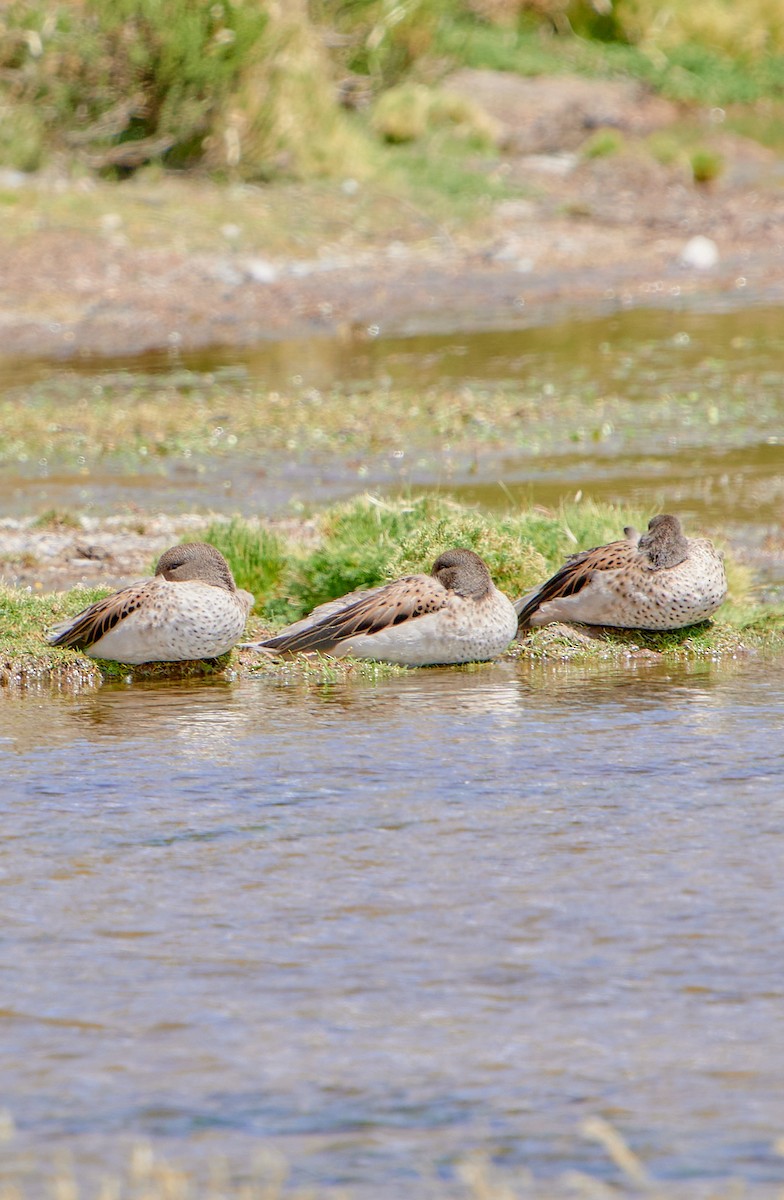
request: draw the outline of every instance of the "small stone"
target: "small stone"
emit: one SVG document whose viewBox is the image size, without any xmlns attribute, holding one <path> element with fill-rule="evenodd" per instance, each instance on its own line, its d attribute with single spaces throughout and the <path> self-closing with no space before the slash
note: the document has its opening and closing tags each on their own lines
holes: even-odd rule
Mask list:
<svg viewBox="0 0 784 1200">
<path fill-rule="evenodd" d="M 210 277 L 218 282 L 230 287 L 236 287 L 244 282 L 244 275 L 234 267 L 231 263 L 226 260 L 219 260 L 210 264 L 209 273 Z"/>
<path fill-rule="evenodd" d="M 532 171 L 548 175 L 564 177 L 572 173 L 580 161 L 578 154 L 566 152 L 554 153 L 533 154 L 522 156 L 519 160 L 520 166 Z"/>
<path fill-rule="evenodd" d="M 79 558 L 92 561 L 101 561 L 110 559 L 112 554 L 104 548 L 94 544 L 78 543 L 75 547 L 76 554 Z"/>
<path fill-rule="evenodd" d="M 270 284 L 275 282 L 278 278 L 279 273 L 277 269 L 272 263 L 260 258 L 250 260 L 244 265 L 248 276 L 253 282 L 261 284 Z"/>
<path fill-rule="evenodd" d="M 9 168 L 5 168 L 0 171 L 0 187 L 11 189 L 16 189 L 20 188 L 29 182 L 30 176 L 21 171 Z"/>
<path fill-rule="evenodd" d="M 680 256 L 681 265 L 701 270 L 708 270 L 714 268 L 719 263 L 719 252 L 716 243 L 711 239 L 700 234 L 691 238 L 684 247 Z"/>
</svg>

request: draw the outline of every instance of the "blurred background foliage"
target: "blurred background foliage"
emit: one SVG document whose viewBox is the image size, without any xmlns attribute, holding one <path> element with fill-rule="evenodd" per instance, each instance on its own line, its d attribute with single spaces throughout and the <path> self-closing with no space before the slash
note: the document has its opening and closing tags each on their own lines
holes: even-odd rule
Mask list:
<svg viewBox="0 0 784 1200">
<path fill-rule="evenodd" d="M 482 66 L 530 74 L 563 72 L 639 78 L 672 99 L 715 105 L 780 100 L 784 95 L 784 4 L 777 0 L 559 0 L 55 0 L 8 0 L 0 10 L 0 165 L 30 172 L 47 165 L 123 176 L 150 162 L 206 170 L 233 178 L 256 180 L 373 174 L 385 144 L 419 137 L 434 124 L 467 130 L 476 143 L 485 137 L 480 116 L 444 103 L 437 83 L 457 65 Z M 406 119 L 401 126 L 399 94 L 404 88 Z"/>
</svg>

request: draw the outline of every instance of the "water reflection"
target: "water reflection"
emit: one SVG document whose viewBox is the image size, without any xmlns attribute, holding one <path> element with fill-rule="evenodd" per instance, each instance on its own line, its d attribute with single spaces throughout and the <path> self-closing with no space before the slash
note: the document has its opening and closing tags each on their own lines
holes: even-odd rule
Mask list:
<svg viewBox="0 0 784 1200">
<path fill-rule="evenodd" d="M 270 341 L 239 349 L 215 347 L 184 353 L 168 350 L 114 359 L 81 357 L 77 363 L 0 359 L 0 386 L 28 386 L 55 378 L 108 377 L 122 372 L 154 377 L 163 375 L 189 382 L 209 375 L 240 385 L 249 375 L 275 389 L 375 384 L 425 387 L 474 380 L 498 382 L 567 371 L 573 379 L 594 380 L 598 391 L 621 381 L 629 395 L 649 396 L 654 385 L 692 378 L 726 388 L 726 364 L 732 362 L 734 377 L 769 376 L 768 382 L 775 387 L 784 352 L 780 306 L 738 306 L 736 295 L 722 312 L 722 304 L 709 304 L 702 311 L 693 303 L 657 309 L 638 309 L 555 320 L 547 313 L 547 324 L 375 338 L 349 337 Z"/>
<path fill-rule="evenodd" d="M 298 1163 L 296 1180 L 365 1187 L 375 1196 L 424 1196 L 433 1167 L 448 1175 L 456 1158 L 475 1148 L 546 1174 L 574 1167 L 613 1177 L 601 1151 L 576 1136 L 579 1118 L 599 1112 L 618 1122 L 658 1175 L 784 1180 L 781 1164 L 768 1148 L 781 1129 L 782 987 L 776 913 L 784 902 L 780 863 L 784 834 L 784 748 L 778 735 L 784 694 L 776 665 L 751 661 L 676 668 L 637 662 L 619 671 L 504 664 L 476 671 L 421 671 L 378 684 L 301 689 L 259 678 L 234 685 L 108 687 L 88 696 L 7 697 L 0 708 L 5 963 L 0 1046 L 23 1148 L 62 1137 L 99 1170 L 115 1163 L 130 1136 L 147 1135 L 157 1147 L 197 1156 L 206 1147 L 245 1159 L 258 1138 L 268 1139 Z"/>
</svg>

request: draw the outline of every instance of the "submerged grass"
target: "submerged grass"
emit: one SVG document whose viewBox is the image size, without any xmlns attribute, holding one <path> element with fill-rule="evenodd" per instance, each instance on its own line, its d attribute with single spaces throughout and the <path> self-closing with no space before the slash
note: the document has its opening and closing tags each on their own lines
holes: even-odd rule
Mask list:
<svg viewBox="0 0 784 1200">
<path fill-rule="evenodd" d="M 231 564 L 238 586 L 253 592 L 256 602 L 246 640 L 257 639 L 306 614 L 317 604 L 360 588 L 374 586 L 401 575 L 429 570 L 440 551 L 456 546 L 472 547 L 487 560 L 498 586 L 514 599 L 547 577 L 570 553 L 618 538 L 627 523 L 644 529 L 652 512 L 636 511 L 586 500 L 563 505 L 556 511 L 533 507 L 516 513 L 489 514 L 439 495 L 390 501 L 367 495 L 330 507 L 316 518 L 316 534 L 307 539 L 272 531 L 263 523 L 236 519 L 206 527 L 202 538 L 218 546 Z M 94 683 L 100 680 L 185 678 L 234 671 L 272 675 L 282 682 L 333 683 L 355 680 L 375 682 L 401 670 L 387 665 L 316 658 L 278 662 L 248 651 L 236 651 L 212 662 L 137 666 L 92 661 L 79 652 L 47 646 L 46 630 L 105 594 L 105 590 L 76 589 L 62 595 L 36 595 L 3 588 L 0 593 L 0 682 L 8 684 L 36 679 Z M 749 573 L 727 557 L 730 597 L 715 621 L 669 633 L 586 629 L 556 625 L 532 632 L 507 653 L 510 658 L 581 662 L 622 662 L 631 656 L 680 661 L 761 652 L 784 653 L 784 607 L 757 605 L 752 598 Z"/>
<path fill-rule="evenodd" d="M 600 383 L 575 370 L 557 375 L 557 396 L 546 368 L 517 382 L 384 386 L 350 385 L 326 389 L 286 387 L 273 391 L 238 369 L 202 373 L 182 370 L 166 375 L 114 372 L 95 379 L 74 374 L 6 390 L 0 400 L 0 463 L 29 464 L 45 458 L 49 464 L 77 467 L 82 475 L 107 462 L 148 467 L 182 461 L 193 468 L 201 458 L 269 463 L 284 453 L 306 461 L 326 454 L 403 455 L 438 454 L 446 444 L 452 454 L 474 455 L 487 450 L 535 455 L 614 441 L 647 449 L 651 438 L 670 436 L 675 424 L 681 445 L 730 444 L 758 430 L 766 432 L 780 424 L 782 376 L 775 366 L 754 384 L 754 406 L 749 405 L 749 375 L 731 365 L 720 391 L 710 374 L 711 362 L 696 365 L 691 376 L 666 361 L 672 347 L 664 343 L 644 346 L 637 359 L 626 365 L 597 355 L 596 370 Z M 666 373 L 664 385 L 654 394 L 637 394 L 631 370 L 649 371 L 653 355 Z M 581 344 L 597 336 L 594 324 L 570 325 L 576 356 L 594 353 Z"/>
<path fill-rule="evenodd" d="M 159 1156 L 151 1143 L 139 1142 L 103 1182 L 98 1193 L 84 1187 L 79 1177 L 79 1164 L 65 1147 L 54 1155 L 42 1146 L 30 1153 L 19 1175 L 12 1165 L 4 1170 L 5 1196 L 15 1200 L 46 1194 L 76 1200 L 97 1194 L 103 1197 L 143 1197 L 147 1200 L 204 1200 L 304 1200 L 347 1200 L 347 1193 L 312 1183 L 304 1191 L 290 1178 L 299 1164 L 291 1164 L 273 1145 L 261 1145 L 249 1163 L 232 1163 L 223 1155 L 210 1158 L 201 1168 Z M 465 1155 L 450 1164 L 450 1173 L 429 1171 L 425 1191 L 432 1200 L 580 1200 L 597 1200 L 611 1195 L 626 1200 L 648 1194 L 660 1200 L 698 1200 L 707 1193 L 702 1180 L 670 1180 L 663 1184 L 651 1177 L 645 1162 L 617 1127 L 600 1116 L 587 1116 L 574 1131 L 584 1140 L 598 1144 L 605 1157 L 612 1187 L 594 1172 L 589 1175 L 575 1169 L 542 1180 L 480 1152 Z M 770 1200 L 776 1194 L 774 1186 L 727 1178 L 712 1181 L 709 1195 L 716 1200 L 735 1200 L 740 1193 L 749 1200 Z M 11 1114 L 0 1110 L 0 1137 L 13 1152 L 14 1127 Z M 373 1195 L 372 1187 L 359 1185 L 350 1192 L 354 1200 L 364 1200 Z M 408 1193 L 420 1196 L 422 1179 L 411 1169 Z M 771 1148 L 774 1154 L 782 1151 L 777 1142 Z"/>
</svg>

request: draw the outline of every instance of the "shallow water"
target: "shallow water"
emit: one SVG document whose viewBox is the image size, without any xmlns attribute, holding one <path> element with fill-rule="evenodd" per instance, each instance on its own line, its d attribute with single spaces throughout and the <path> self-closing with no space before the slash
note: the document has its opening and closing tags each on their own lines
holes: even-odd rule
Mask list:
<svg viewBox="0 0 784 1200">
<path fill-rule="evenodd" d="M 288 393 L 329 388 L 458 388 L 467 382 L 480 391 L 491 419 L 493 389 L 503 388 L 535 400 L 538 410 L 552 418 L 500 452 L 478 422 L 462 449 L 436 442 L 419 448 L 403 444 L 384 456 L 331 449 L 320 457 L 291 454 L 243 456 L 241 444 L 234 455 L 197 459 L 174 454 L 145 466 L 137 462 L 6 464 L 0 482 L 0 500 L 6 512 L 27 513 L 55 507 L 113 513 L 126 505 L 181 511 L 281 512 L 303 503 L 308 506 L 361 490 L 439 487 L 497 508 L 522 501 L 551 505 L 576 492 L 625 504 L 677 508 L 682 516 L 747 539 L 780 524 L 784 483 L 784 313 L 781 308 L 751 307 L 730 312 L 659 309 L 626 311 L 585 320 L 570 319 L 548 327 L 387 339 L 314 339 L 179 356 L 164 354 L 129 360 L 62 363 L 0 363 L 0 391 L 70 378 L 74 387 L 104 378 L 170 378 L 176 386 L 209 388 L 216 377 L 241 390 L 249 382 Z"/>
<path fill-rule="evenodd" d="M 771 1148 L 784 1127 L 784 994 L 780 914 L 784 908 L 784 757 L 781 666 L 753 660 L 688 669 L 636 664 L 620 670 L 500 665 L 473 671 L 428 670 L 381 682 L 312 688 L 261 679 L 230 685 L 109 687 L 73 696 L 34 692 L 0 699 L 2 775 L 3 988 L 0 1057 L 18 1131 L 6 1169 L 16 1181 L 45 1170 L 58 1146 L 67 1144 L 88 1176 L 116 1167 L 134 1138 L 193 1166 L 219 1149 L 233 1163 L 246 1161 L 262 1140 L 292 1160 L 295 1183 L 340 1184 L 362 1197 L 421 1197 L 468 1152 L 481 1149 L 510 1169 L 524 1164 L 545 1178 L 577 1167 L 611 1181 L 618 1175 L 601 1150 L 578 1135 L 580 1119 L 599 1113 L 617 1125 L 659 1180 L 725 1179 L 784 1183 L 784 1163 Z"/>
</svg>

